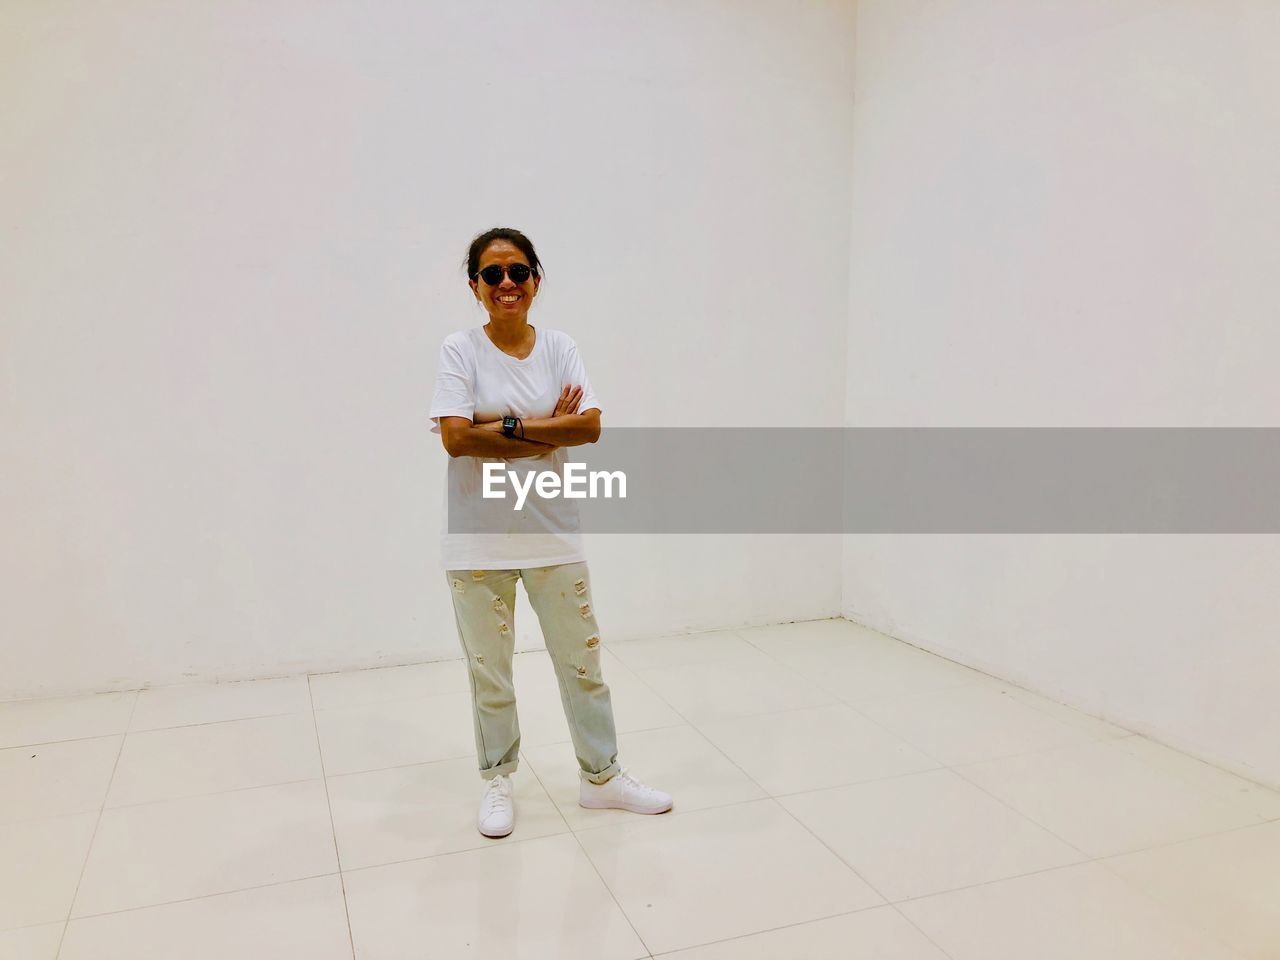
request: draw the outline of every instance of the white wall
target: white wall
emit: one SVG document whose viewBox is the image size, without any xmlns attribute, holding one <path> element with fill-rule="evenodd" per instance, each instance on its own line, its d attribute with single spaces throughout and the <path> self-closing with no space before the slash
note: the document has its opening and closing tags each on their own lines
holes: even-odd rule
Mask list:
<svg viewBox="0 0 1280 960">
<path fill-rule="evenodd" d="M 847 423 L 862 426 L 1280 426 L 1279 334 L 1274 285 L 1280 266 L 1280 7 L 1268 0 L 1120 0 L 1026 4 L 1007 0 L 861 0 L 857 23 L 853 233 Z M 1054 695 L 1258 779 L 1280 785 L 1280 722 L 1274 690 L 1280 671 L 1280 538 L 1268 536 L 1102 537 L 850 537 L 846 538 L 843 600 L 845 615 Z"/>
<path fill-rule="evenodd" d="M 480 321 L 459 265 L 471 235 L 501 222 L 528 231 L 548 266 L 534 322 L 569 330 L 579 341 L 606 409 L 606 425 L 839 424 L 843 416 L 850 182 L 853 6 L 840 0 L 804 3 L 685 0 L 621 6 L 576 0 L 537 3 L 271 3 L 14 3 L 0 7 L 0 217 L 7 234 L 0 263 L 0 530 L 0 696 L 22 696 L 453 657 L 457 640 L 436 549 L 444 454 L 425 427 L 439 341 L 448 332 Z M 602 623 L 616 636 L 833 615 L 839 612 L 839 537 L 631 538 L 598 539 L 591 548 Z M 520 642 L 534 643 L 527 608 Z"/>
</svg>

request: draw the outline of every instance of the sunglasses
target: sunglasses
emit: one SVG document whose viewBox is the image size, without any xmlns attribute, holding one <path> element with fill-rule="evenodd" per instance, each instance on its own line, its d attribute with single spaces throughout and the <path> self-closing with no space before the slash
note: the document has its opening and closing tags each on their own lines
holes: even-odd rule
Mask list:
<svg viewBox="0 0 1280 960">
<path fill-rule="evenodd" d="M 532 269 L 527 265 L 518 263 L 505 266 L 505 274 L 509 276 L 513 283 L 520 284 L 526 282 L 533 273 Z M 497 286 L 502 282 L 504 275 L 504 266 L 494 264 L 481 269 L 478 274 L 489 286 Z"/>
</svg>

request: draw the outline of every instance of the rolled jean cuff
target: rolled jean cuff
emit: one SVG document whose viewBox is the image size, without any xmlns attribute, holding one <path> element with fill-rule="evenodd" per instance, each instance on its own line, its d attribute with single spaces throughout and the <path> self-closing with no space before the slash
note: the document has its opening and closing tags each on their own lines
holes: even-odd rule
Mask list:
<svg viewBox="0 0 1280 960">
<path fill-rule="evenodd" d="M 479 771 L 483 779 L 489 780 L 501 775 L 509 775 L 514 773 L 518 766 L 518 760 L 513 760 L 499 764 L 489 768 L 483 768 Z"/>
<path fill-rule="evenodd" d="M 581 779 L 599 785 L 607 782 L 620 772 L 620 765 L 615 761 L 603 770 L 597 773 L 591 773 L 581 770 L 579 772 Z"/>
</svg>

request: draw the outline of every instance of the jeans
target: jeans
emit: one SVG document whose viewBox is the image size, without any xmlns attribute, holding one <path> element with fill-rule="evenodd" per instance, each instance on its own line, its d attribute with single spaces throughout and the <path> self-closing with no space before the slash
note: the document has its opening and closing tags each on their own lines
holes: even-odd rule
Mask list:
<svg viewBox="0 0 1280 960">
<path fill-rule="evenodd" d="M 547 567 L 501 570 L 456 570 L 447 572 L 461 644 L 466 655 L 472 691 L 475 735 L 481 775 L 487 779 L 516 771 L 520 738 L 512 671 L 516 582 L 522 579 L 531 604 L 538 617 L 560 689 L 562 702 L 583 779 L 603 784 L 618 772 L 616 735 L 609 689 L 601 676 L 599 628 L 591 608 L 588 570 L 584 561 Z"/>
</svg>

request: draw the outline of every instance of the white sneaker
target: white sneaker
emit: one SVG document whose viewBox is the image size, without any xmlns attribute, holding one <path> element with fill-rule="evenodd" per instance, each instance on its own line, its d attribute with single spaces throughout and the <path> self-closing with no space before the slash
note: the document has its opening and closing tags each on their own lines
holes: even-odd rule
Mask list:
<svg viewBox="0 0 1280 960">
<path fill-rule="evenodd" d="M 612 808 L 643 814 L 659 814 L 672 809 L 673 799 L 669 794 L 641 783 L 625 771 L 621 771 L 604 784 L 595 784 L 585 780 L 581 780 L 579 803 L 581 807 L 596 809 Z"/>
<path fill-rule="evenodd" d="M 512 797 L 512 783 L 509 775 L 498 775 L 489 780 L 480 802 L 478 821 L 479 832 L 486 837 L 497 838 L 505 837 L 512 832 L 514 823 L 514 805 Z"/>
</svg>

